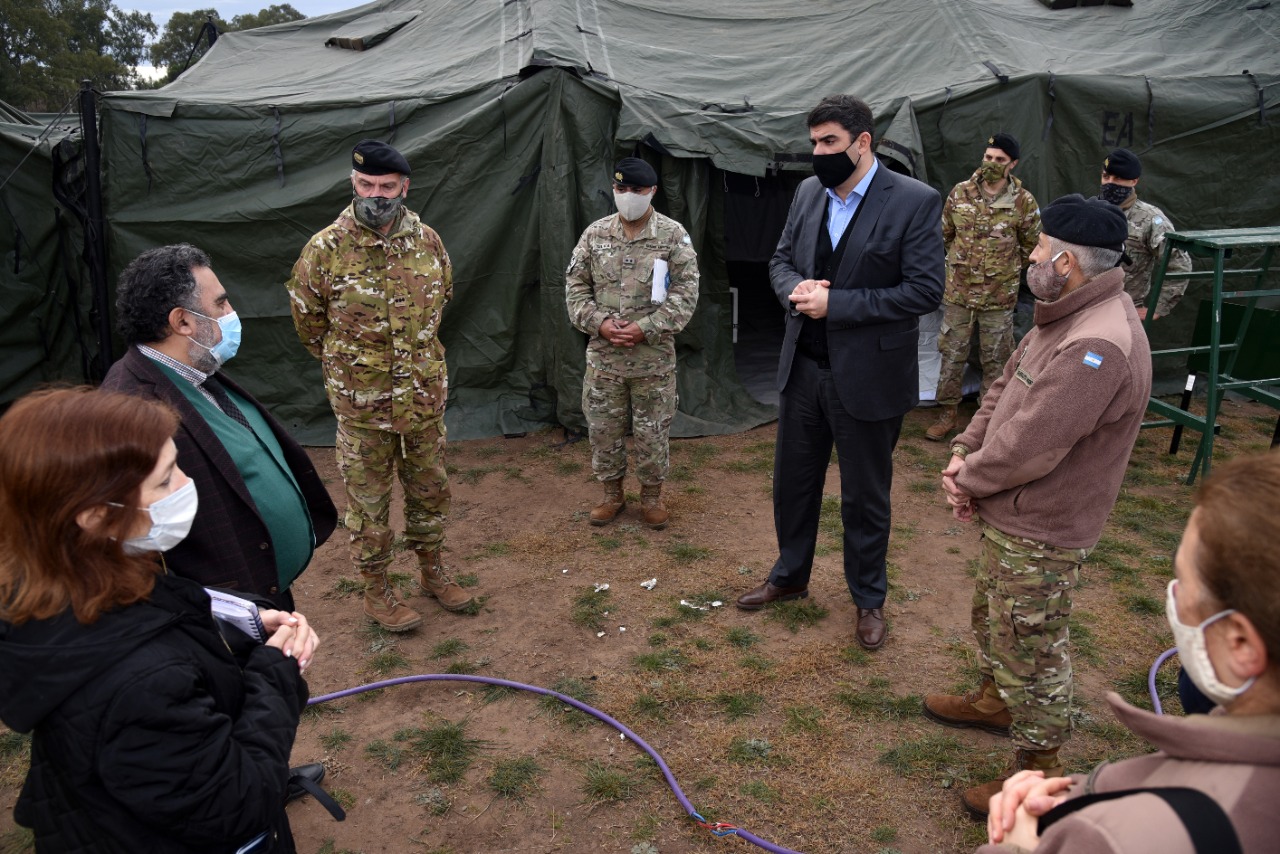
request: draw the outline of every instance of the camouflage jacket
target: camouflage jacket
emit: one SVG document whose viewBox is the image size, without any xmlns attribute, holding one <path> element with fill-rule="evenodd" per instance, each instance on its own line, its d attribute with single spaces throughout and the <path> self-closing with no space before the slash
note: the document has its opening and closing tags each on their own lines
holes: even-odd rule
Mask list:
<svg viewBox="0 0 1280 854">
<path fill-rule="evenodd" d="M 943 234 L 947 252 L 947 274 L 943 302 L 978 310 L 1010 309 L 1015 305 L 1021 272 L 1037 243 L 1040 232 L 1040 217 L 1037 202 L 1016 176 L 1010 176 L 1005 187 L 995 199 L 988 202 L 979 187 L 979 172 L 975 171 L 970 180 L 957 184 L 945 200 L 942 215 Z"/>
<path fill-rule="evenodd" d="M 1137 199 L 1136 193 L 1120 207 L 1125 211 L 1129 231 L 1125 249 L 1132 263 L 1122 265 L 1125 272 L 1124 288 L 1139 309 L 1144 306 L 1150 288 L 1153 271 L 1163 254 L 1164 235 L 1175 228 L 1159 208 Z M 1181 249 L 1171 253 L 1155 314 L 1160 318 L 1170 313 L 1186 291 L 1188 279 L 1169 279 L 1173 274 L 1189 272 L 1192 266 L 1189 254 Z"/>
<path fill-rule="evenodd" d="M 438 337 L 443 308 L 452 295 L 451 263 L 438 235 L 407 208 L 390 234 L 385 236 L 357 222 L 349 205 L 335 222 L 310 239 L 293 268 L 288 287 L 293 318 L 300 340 L 321 362 L 329 399 L 337 419 L 365 427 L 406 432 L 442 419 L 447 397 L 447 375 L 444 349 Z"/>
<path fill-rule="evenodd" d="M 626 240 L 620 218 L 615 214 L 596 221 L 585 230 L 572 254 L 566 274 L 566 300 L 570 320 L 576 328 L 591 336 L 587 348 L 587 366 L 616 376 L 631 377 L 656 376 L 676 368 L 674 336 L 687 325 L 697 304 L 699 279 L 696 255 L 687 232 L 679 223 L 654 211 L 640 234 L 634 240 Z M 617 347 L 598 334 L 601 324 L 610 316 L 636 322 L 645 335 L 645 342 L 632 348 Z M 667 261 L 669 282 L 665 300 L 658 304 L 651 301 L 655 260 Z"/>
</svg>

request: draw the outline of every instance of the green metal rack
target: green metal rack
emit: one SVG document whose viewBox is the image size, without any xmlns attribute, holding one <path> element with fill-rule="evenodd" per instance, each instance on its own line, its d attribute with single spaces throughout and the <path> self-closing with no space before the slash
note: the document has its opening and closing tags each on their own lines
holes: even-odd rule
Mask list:
<svg viewBox="0 0 1280 854">
<path fill-rule="evenodd" d="M 1190 357 L 1203 353 L 1207 359 L 1206 411 L 1203 417 L 1152 396 L 1147 410 L 1164 417 L 1143 423 L 1143 428 L 1176 426 L 1199 431 L 1201 438 L 1186 483 L 1191 484 L 1199 473 L 1210 473 L 1218 413 L 1225 392 L 1231 390 L 1280 411 L 1280 394 L 1271 388 L 1280 385 L 1280 377 L 1241 379 L 1235 375 L 1238 359 L 1259 299 L 1280 295 L 1280 288 L 1264 288 L 1276 250 L 1280 245 L 1280 226 L 1258 228 L 1186 231 L 1166 233 L 1163 254 L 1155 269 L 1147 302 L 1148 309 L 1144 327 L 1149 334 L 1165 276 L 1168 260 L 1175 249 L 1184 249 L 1193 257 L 1212 259 L 1212 269 L 1177 274 L 1177 278 L 1212 279 L 1212 302 L 1208 344 L 1152 351 L 1152 359 L 1175 356 Z M 1223 303 L 1228 300 L 1242 300 L 1243 314 L 1231 340 L 1223 341 Z M 1247 250 L 1251 260 L 1257 254 L 1257 261 L 1250 266 L 1230 268 L 1226 265 L 1238 250 Z M 1249 278 L 1253 286 L 1238 290 L 1224 291 L 1224 281 L 1228 279 Z M 1280 342 L 1267 342 L 1266 346 L 1280 348 Z"/>
</svg>

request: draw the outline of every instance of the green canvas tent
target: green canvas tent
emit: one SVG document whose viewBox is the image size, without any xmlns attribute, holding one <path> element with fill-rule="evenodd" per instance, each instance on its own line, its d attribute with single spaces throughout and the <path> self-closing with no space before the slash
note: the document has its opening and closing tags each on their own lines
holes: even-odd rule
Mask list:
<svg viewBox="0 0 1280 854">
<path fill-rule="evenodd" d="M 1280 223 L 1280 171 L 1274 167 L 1280 6 L 1234 0 L 1177 0 L 1054 10 L 1038 0 L 897 0 L 893 3 L 757 0 L 696 5 L 672 0 L 380 0 L 345 12 L 226 36 L 178 81 L 158 91 L 109 93 L 102 100 L 103 171 L 113 273 L 145 247 L 184 239 L 208 249 L 246 324 L 246 341 L 233 372 L 305 439 L 332 438 L 318 369 L 294 339 L 283 284 L 304 240 L 332 220 L 348 199 L 348 150 L 362 137 L 378 137 L 404 150 L 415 169 L 408 203 L 441 233 L 455 264 L 456 292 L 442 326 L 450 367 L 449 428 L 455 438 L 511 433 L 552 421 L 578 427 L 584 341 L 564 316 L 562 272 L 577 236 L 590 221 L 611 211 L 608 165 L 633 151 L 655 163 L 663 182 L 658 207 L 687 225 L 700 256 L 703 287 L 698 313 L 680 338 L 680 436 L 741 430 L 772 417 L 742 387 L 734 370 L 733 313 L 780 316 L 763 272 L 796 182 L 808 173 L 805 113 L 822 95 L 846 90 L 868 99 L 877 115 L 881 158 L 945 190 L 970 174 L 991 132 L 1007 129 L 1024 143 L 1019 173 L 1042 202 L 1071 191 L 1095 192 L 1101 160 L 1113 146 L 1128 146 L 1144 156 L 1142 192 L 1186 228 L 1249 226 Z M 1188 340 L 1192 311 L 1163 320 L 1156 339 Z"/>
</svg>

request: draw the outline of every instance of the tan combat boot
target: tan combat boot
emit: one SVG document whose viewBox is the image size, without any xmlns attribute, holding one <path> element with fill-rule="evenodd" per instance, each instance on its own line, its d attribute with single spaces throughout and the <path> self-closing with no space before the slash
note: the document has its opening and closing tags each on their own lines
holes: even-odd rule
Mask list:
<svg viewBox="0 0 1280 854">
<path fill-rule="evenodd" d="M 925 437 L 932 441 L 943 441 L 950 433 L 956 429 L 958 420 L 958 405 L 941 405 L 937 422 L 926 430 Z"/>
<path fill-rule="evenodd" d="M 362 572 L 365 581 L 364 602 L 364 614 L 384 629 L 391 632 L 404 632 L 418 627 L 423 620 L 417 612 L 400 602 L 384 570 L 380 572 Z"/>
<path fill-rule="evenodd" d="M 590 516 L 590 524 L 594 526 L 603 526 L 612 521 L 627 506 L 623 486 L 623 479 L 619 479 L 603 482 L 604 488 L 604 500 L 592 510 Z"/>
<path fill-rule="evenodd" d="M 436 598 L 442 607 L 450 611 L 461 611 L 473 603 L 474 597 L 463 589 L 444 572 L 440 549 L 419 553 L 420 571 L 421 569 L 420 585 L 424 592 Z"/>
<path fill-rule="evenodd" d="M 1002 735 L 1009 735 L 1012 718 L 992 679 L 987 677 L 976 690 L 967 695 L 927 695 L 923 703 L 924 716 L 944 725 L 961 728 L 975 728 Z"/>
<path fill-rule="evenodd" d="M 1046 778 L 1063 776 L 1064 769 L 1058 758 L 1059 748 L 1044 750 L 1032 750 L 1017 748 L 1013 765 L 995 780 L 966 790 L 962 796 L 963 805 L 971 815 L 981 820 L 985 820 L 989 812 L 989 802 L 992 796 L 1001 790 L 1005 780 L 1022 770 L 1042 770 Z"/>
<path fill-rule="evenodd" d="M 662 500 L 661 494 L 662 484 L 648 485 L 642 485 L 642 506 L 643 522 L 649 527 L 656 530 L 664 529 L 667 525 L 669 520 L 669 514 Z"/>
</svg>

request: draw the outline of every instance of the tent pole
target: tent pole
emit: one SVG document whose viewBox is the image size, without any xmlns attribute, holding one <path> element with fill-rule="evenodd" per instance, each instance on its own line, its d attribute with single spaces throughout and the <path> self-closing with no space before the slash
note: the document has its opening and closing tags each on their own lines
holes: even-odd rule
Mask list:
<svg viewBox="0 0 1280 854">
<path fill-rule="evenodd" d="M 106 251 L 100 175 L 100 154 L 96 118 L 96 102 L 90 79 L 82 80 L 80 95 L 80 114 L 85 156 L 86 197 L 88 212 L 85 234 L 85 253 L 92 285 L 94 326 L 98 343 L 98 362 L 88 380 L 100 381 L 112 363 L 110 314 L 106 273 Z"/>
</svg>

